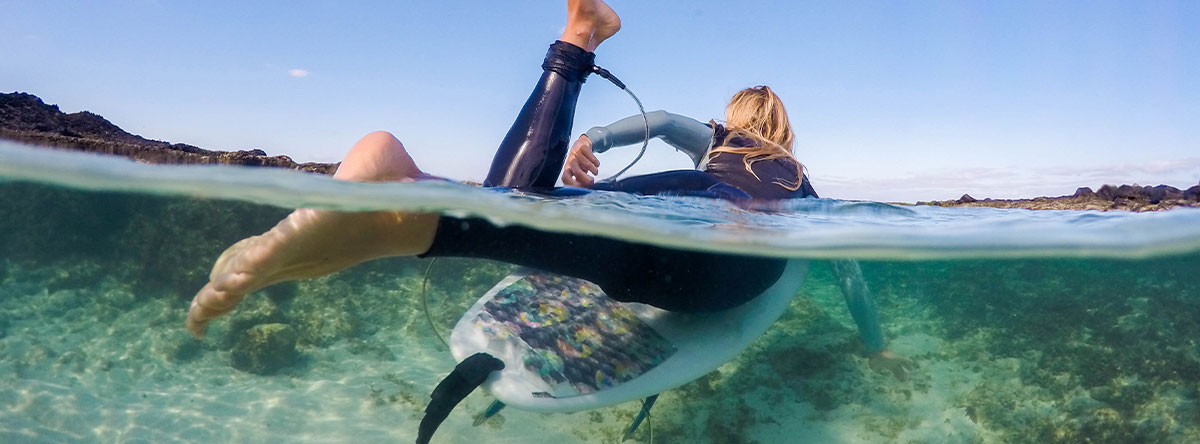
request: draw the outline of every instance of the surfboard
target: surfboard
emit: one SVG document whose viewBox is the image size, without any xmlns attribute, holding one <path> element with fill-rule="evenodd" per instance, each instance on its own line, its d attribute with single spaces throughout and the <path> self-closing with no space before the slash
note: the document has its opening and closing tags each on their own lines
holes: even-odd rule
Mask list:
<svg viewBox="0 0 1200 444">
<path fill-rule="evenodd" d="M 736 356 L 767 330 L 787 308 L 803 283 L 808 261 L 790 260 L 779 280 L 757 297 L 737 307 L 716 313 L 673 313 L 640 303 L 622 303 L 609 298 L 599 287 L 585 280 L 535 271 L 525 271 L 508 276 L 480 298 L 458 321 L 448 341 L 453 355 L 458 363 L 477 352 L 487 353 L 505 362 L 505 369 L 492 374 L 482 386 L 506 406 L 537 412 L 569 412 L 591 409 L 641 399 L 683 385 L 711 371 Z"/>
</svg>

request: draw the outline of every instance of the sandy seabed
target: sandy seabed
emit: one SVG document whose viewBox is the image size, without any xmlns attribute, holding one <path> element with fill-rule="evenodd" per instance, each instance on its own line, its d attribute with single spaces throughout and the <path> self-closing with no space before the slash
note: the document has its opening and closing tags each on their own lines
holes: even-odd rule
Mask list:
<svg viewBox="0 0 1200 444">
<path fill-rule="evenodd" d="M 215 323 L 204 341 L 195 341 L 182 329 L 188 299 L 172 292 L 150 294 L 114 277 L 113 267 L 137 267 L 79 259 L 47 263 L 5 263 L 0 270 L 0 406 L 0 443 L 123 442 L 255 443 L 412 442 L 430 391 L 455 364 L 420 311 L 421 266 L 406 266 L 396 273 L 381 273 L 379 267 L 302 282 L 276 294 L 256 295 L 246 302 L 248 312 L 273 303 L 301 332 L 301 362 L 272 376 L 254 375 L 230 368 L 231 319 Z M 632 442 L 686 443 L 879 443 L 1122 442 L 1200 442 L 1200 410 L 1196 405 L 1196 374 L 1172 386 L 1118 377 L 1109 386 L 1147 392 L 1132 410 L 1120 408 L 1118 396 L 1089 386 L 1077 375 L 1036 368 L 1041 350 L 1031 349 L 1021 356 L 998 356 L 986 345 L 1007 339 L 985 326 L 971 333 L 946 328 L 945 313 L 900 282 L 877 291 L 891 349 L 918 362 L 920 368 L 903 378 L 871 371 L 839 291 L 826 267 L 815 267 L 799 298 L 773 329 L 738 358 L 705 377 L 664 394 Z M 618 443 L 640 402 L 573 414 L 541 414 L 508 409 L 480 427 L 471 426 L 472 418 L 492 401 L 486 393 L 476 392 L 459 406 L 434 437 L 434 443 Z M 430 293 L 434 322 L 444 331 L 479 294 L 480 287 L 434 280 Z M 484 283 L 506 271 L 491 263 L 450 265 L 478 269 Z M 1031 372 L 1062 383 L 1049 386 Z"/>
</svg>

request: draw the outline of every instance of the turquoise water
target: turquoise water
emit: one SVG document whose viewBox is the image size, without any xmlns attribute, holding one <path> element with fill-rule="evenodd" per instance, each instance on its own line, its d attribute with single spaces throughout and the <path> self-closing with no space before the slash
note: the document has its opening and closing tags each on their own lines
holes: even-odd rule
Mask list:
<svg viewBox="0 0 1200 444">
<path fill-rule="evenodd" d="M 1057 442 L 1200 442 L 1200 209 L 1146 214 L 918 207 L 814 199 L 767 208 L 740 208 L 723 202 L 599 193 L 577 199 L 555 200 L 447 183 L 359 184 L 288 171 L 225 167 L 167 167 L 0 143 L 0 381 L 0 442 L 412 442 L 428 393 L 454 364 L 433 331 L 445 332 L 474 300 L 512 268 L 502 263 L 440 259 L 428 276 L 429 321 L 420 305 L 427 260 L 381 259 L 323 278 L 276 285 L 248 298 L 237 314 L 214 323 L 206 340 L 194 341 L 182 328 L 188 303 L 225 246 L 268 229 L 296 206 L 350 210 L 419 210 L 488 217 L 497 222 L 615 237 L 671 247 L 814 259 L 808 280 L 784 317 L 744 354 L 707 376 L 663 395 L 635 441 L 667 443 L 883 442 L 956 443 Z M 458 407 L 435 437 L 435 442 L 618 442 L 637 403 L 581 413 L 547 415 L 508 410 L 482 426 L 472 427 L 471 418 L 491 401 L 477 392 Z M 829 258 L 857 258 L 878 304 L 890 349 L 915 360 L 920 367 L 903 378 L 872 371 L 827 262 Z M 274 375 L 257 375 L 232 368 L 230 351 L 248 327 L 267 322 L 288 324 L 296 333 L 300 360 Z"/>
</svg>

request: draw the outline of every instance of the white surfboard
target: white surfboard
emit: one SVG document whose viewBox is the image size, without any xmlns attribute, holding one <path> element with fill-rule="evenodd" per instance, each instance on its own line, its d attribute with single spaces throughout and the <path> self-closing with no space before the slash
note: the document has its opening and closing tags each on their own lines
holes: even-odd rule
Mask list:
<svg viewBox="0 0 1200 444">
<path fill-rule="evenodd" d="M 585 280 L 537 272 L 514 274 L 502 280 L 464 314 L 450 335 L 450 349 L 457 362 L 482 351 L 504 361 L 505 369 L 492 374 L 482 386 L 504 404 L 524 410 L 544 412 L 569 412 L 591 409 L 644 398 L 679 386 L 706 374 L 736 356 L 778 319 L 800 288 L 807 270 L 807 261 L 790 260 L 779 281 L 757 297 L 733 309 L 714 313 L 692 314 L 670 312 L 639 303 L 621 303 L 607 297 L 598 287 Z"/>
</svg>

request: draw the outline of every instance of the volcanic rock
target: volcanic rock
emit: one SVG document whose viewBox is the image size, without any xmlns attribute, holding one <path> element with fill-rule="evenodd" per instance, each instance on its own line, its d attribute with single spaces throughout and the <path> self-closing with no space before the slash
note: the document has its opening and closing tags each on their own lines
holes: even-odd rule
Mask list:
<svg viewBox="0 0 1200 444">
<path fill-rule="evenodd" d="M 975 199 L 967 194 L 956 200 L 924 202 L 917 202 L 917 205 L 929 205 L 949 207 L 964 206 L 1007 208 L 1066 210 L 1117 210 L 1141 212 L 1163 210 L 1178 207 L 1200 207 L 1200 185 L 1194 186 L 1185 191 L 1166 185 L 1149 186 L 1131 185 L 1106 185 L 1094 192 L 1088 187 L 1079 187 L 1073 195 L 1066 196 L 1008 200 L 1000 199 Z"/>
<path fill-rule="evenodd" d="M 1071 197 L 1080 198 L 1092 198 L 1096 196 L 1096 193 L 1089 187 L 1079 187 L 1076 191 Z"/>
<path fill-rule="evenodd" d="M 1177 188 L 1165 185 L 1157 185 L 1159 186 L 1145 188 L 1147 196 L 1151 204 L 1156 204 L 1164 200 L 1182 199 L 1183 195 L 1182 192 Z"/>
<path fill-rule="evenodd" d="M 231 351 L 231 366 L 236 369 L 256 374 L 265 375 L 274 374 L 282 369 L 296 364 L 299 359 L 299 353 L 296 348 L 297 335 L 294 329 L 288 325 L 275 323 L 259 325 L 247 330 Z"/>
<path fill-rule="evenodd" d="M 200 342 L 181 329 L 170 329 L 160 333 L 153 334 L 151 342 L 151 350 L 155 353 L 162 359 L 168 362 L 177 363 L 186 362 L 199 356 L 202 351 Z"/>
<path fill-rule="evenodd" d="M 223 343 L 225 347 L 235 346 L 238 341 L 245 337 L 245 333 L 256 326 L 274 324 L 281 324 L 286 322 L 284 315 L 277 305 L 270 298 L 259 297 L 255 298 L 248 298 L 241 303 L 236 311 L 228 319 L 229 331 Z"/>
<path fill-rule="evenodd" d="M 1200 185 L 1196 185 L 1189 188 L 1182 193 L 1182 198 L 1187 200 L 1196 201 L 1200 201 Z"/>
<path fill-rule="evenodd" d="M 69 114 L 64 113 L 55 105 L 48 105 L 35 95 L 16 92 L 9 94 L 0 94 L 0 138 L 49 147 L 123 156 L 142 162 L 164 164 L 217 164 L 278 167 L 327 174 L 332 174 L 337 164 L 311 163 L 298 164 L 286 156 L 267 156 L 264 151 L 257 149 L 228 152 L 224 151 L 211 151 L 190 145 L 152 140 L 128 133 L 99 115 L 86 111 Z"/>
</svg>

